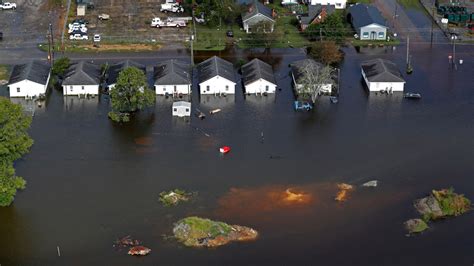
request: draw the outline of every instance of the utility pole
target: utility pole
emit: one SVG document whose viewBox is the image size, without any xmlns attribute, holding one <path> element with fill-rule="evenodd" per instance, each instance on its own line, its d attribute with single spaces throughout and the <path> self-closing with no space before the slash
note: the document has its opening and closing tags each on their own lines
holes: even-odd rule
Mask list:
<svg viewBox="0 0 474 266">
<path fill-rule="evenodd" d="M 320 28 L 319 32 L 320 38 L 320 42 L 322 42 L 322 28 Z"/>
<path fill-rule="evenodd" d="M 51 44 L 51 64 L 55 63 L 54 62 L 54 36 L 52 24 L 50 22 L 49 27 L 50 34 L 51 42 L 50 40 Z"/>
<path fill-rule="evenodd" d="M 193 45 L 194 39 L 194 35 L 193 33 L 190 37 L 190 46 L 191 50 L 190 48 L 191 58 L 191 65 L 193 68 L 194 64 L 194 52 Z"/>
<path fill-rule="evenodd" d="M 431 29 L 430 47 L 432 47 L 433 43 L 433 30 L 434 24 L 433 26 L 435 17 L 434 14 L 435 8 L 433 5 L 432 10 Z"/>
<path fill-rule="evenodd" d="M 406 61 L 406 70 L 407 74 L 411 74 L 413 71 L 413 69 L 411 65 L 410 58 L 411 57 L 409 53 L 410 41 L 410 37 L 408 33 L 407 38 L 407 44 Z"/>
<path fill-rule="evenodd" d="M 456 59 L 456 54 L 455 45 L 457 37 L 454 33 L 453 35 L 452 33 L 451 38 L 453 42 L 452 59 L 452 64 L 454 69 L 457 70 Z"/>
<path fill-rule="evenodd" d="M 51 52 L 51 39 L 50 35 L 51 33 L 49 30 L 47 35 L 48 43 L 48 54 L 47 59 L 50 64 L 52 64 L 51 57 L 52 59 Z"/>
</svg>

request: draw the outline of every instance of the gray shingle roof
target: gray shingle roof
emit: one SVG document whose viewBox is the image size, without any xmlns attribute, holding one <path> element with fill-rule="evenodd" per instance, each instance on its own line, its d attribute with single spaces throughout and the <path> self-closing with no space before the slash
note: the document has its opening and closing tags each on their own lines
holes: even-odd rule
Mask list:
<svg viewBox="0 0 474 266">
<path fill-rule="evenodd" d="M 349 13 L 351 14 L 353 27 L 356 29 L 375 23 L 385 27 L 387 27 L 386 22 L 377 8 L 371 5 L 363 4 L 355 4 L 349 8 Z"/>
<path fill-rule="evenodd" d="M 199 78 L 200 83 L 204 82 L 216 76 L 219 76 L 227 79 L 235 83 L 235 75 L 233 65 L 229 62 L 216 56 L 214 56 L 202 62 L 197 66 Z"/>
<path fill-rule="evenodd" d="M 396 64 L 390 61 L 382 59 L 375 59 L 373 60 L 366 61 L 361 64 L 361 67 L 365 74 L 367 78 L 370 82 L 406 82 L 402 77 L 400 72 Z"/>
<path fill-rule="evenodd" d="M 263 79 L 274 84 L 276 84 L 274 76 L 272 67 L 268 64 L 256 58 L 255 58 L 248 63 L 242 66 L 242 73 L 244 86 L 252 83 L 260 79 Z"/>
<path fill-rule="evenodd" d="M 99 85 L 100 83 L 101 72 L 98 66 L 84 61 L 80 61 L 71 65 L 66 73 L 65 77 L 62 84 L 65 85 Z"/>
<path fill-rule="evenodd" d="M 272 10 L 258 1 L 256 0 L 249 6 L 249 7 L 246 12 L 245 11 L 242 15 L 242 20 L 245 21 L 258 14 L 260 14 L 272 20 L 273 20 L 272 14 Z"/>
<path fill-rule="evenodd" d="M 129 60 L 125 60 L 116 64 L 111 65 L 108 70 L 107 82 L 110 86 L 110 84 L 115 84 L 121 71 L 129 67 L 135 67 L 141 70 L 146 74 L 146 67 L 143 65 L 133 61 Z"/>
<path fill-rule="evenodd" d="M 191 84 L 192 76 L 191 68 L 190 64 L 173 59 L 172 60 L 168 60 L 160 63 L 154 67 L 154 75 L 155 85 L 187 85 Z"/>
<path fill-rule="evenodd" d="M 300 70 L 300 69 L 309 65 L 314 68 L 322 69 L 324 66 L 322 63 L 318 62 L 313 59 L 304 59 L 302 60 L 296 61 L 291 64 L 291 71 L 296 81 L 298 81 L 302 74 L 302 73 Z"/>
<path fill-rule="evenodd" d="M 310 24 L 322 11 L 324 6 L 326 9 L 327 15 L 328 15 L 332 14 L 335 10 L 335 6 L 331 5 L 325 5 L 317 4 L 315 5 L 309 5 L 308 8 L 308 14 L 304 16 L 301 16 L 300 21 L 302 24 L 306 25 Z"/>
<path fill-rule="evenodd" d="M 41 84 L 46 85 L 50 72 L 51 68 L 49 64 L 44 62 L 36 61 L 32 61 L 26 64 L 15 65 L 9 80 L 9 84 L 11 84 L 26 80 L 32 81 Z"/>
</svg>

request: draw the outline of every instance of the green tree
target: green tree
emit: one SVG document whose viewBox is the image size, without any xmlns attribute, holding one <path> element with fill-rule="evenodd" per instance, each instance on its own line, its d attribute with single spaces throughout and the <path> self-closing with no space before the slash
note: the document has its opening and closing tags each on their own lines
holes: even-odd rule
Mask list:
<svg viewBox="0 0 474 266">
<path fill-rule="evenodd" d="M 312 103 L 314 104 L 321 94 L 323 87 L 327 85 L 334 85 L 333 74 L 333 70 L 330 66 L 326 66 L 320 65 L 314 61 L 310 61 L 308 60 L 302 65 L 298 67 L 298 70 L 301 74 L 297 81 L 297 83 L 302 85 L 295 88 L 298 95 L 304 97 L 310 98 Z"/>
<path fill-rule="evenodd" d="M 145 75 L 140 69 L 133 67 L 129 67 L 120 72 L 116 85 L 110 91 L 112 110 L 109 114 L 109 117 L 113 120 L 119 122 L 128 122 L 128 116 L 132 113 L 153 105 L 155 100 L 155 93 L 148 88 Z"/>
<path fill-rule="evenodd" d="M 70 65 L 70 59 L 66 57 L 62 57 L 56 60 L 55 61 L 52 68 L 52 74 L 55 75 L 59 76 L 63 76 L 65 72 L 68 68 Z"/>
<path fill-rule="evenodd" d="M 274 25 L 272 23 L 263 21 L 258 23 L 257 23 L 252 27 L 252 31 L 245 40 L 248 46 L 253 47 L 259 47 L 270 48 L 281 42 L 283 36 L 281 32 L 273 29 Z"/>
<path fill-rule="evenodd" d="M 346 31 L 344 23 L 343 18 L 340 13 L 336 12 L 329 15 L 325 18 L 323 22 L 316 24 L 312 24 L 307 27 L 305 33 L 311 40 L 319 39 L 320 35 L 329 40 L 342 41 L 344 38 Z"/>
<path fill-rule="evenodd" d="M 329 65 L 334 65 L 340 62 L 343 58 L 343 54 L 340 50 L 340 47 L 333 41 L 324 41 L 322 42 L 315 42 L 311 45 L 310 50 L 310 55 L 316 60 L 324 64 Z"/>
<path fill-rule="evenodd" d="M 7 98 L 0 97 L 0 206 L 9 206 L 13 201 L 17 190 L 25 187 L 26 183 L 22 178 L 15 175 L 15 171 L 13 167 L 13 162 L 29 151 L 29 149 L 33 143 L 33 141 L 27 133 L 27 131 L 31 123 L 31 117 L 25 115 L 21 106 L 16 104 L 11 103 Z"/>
</svg>

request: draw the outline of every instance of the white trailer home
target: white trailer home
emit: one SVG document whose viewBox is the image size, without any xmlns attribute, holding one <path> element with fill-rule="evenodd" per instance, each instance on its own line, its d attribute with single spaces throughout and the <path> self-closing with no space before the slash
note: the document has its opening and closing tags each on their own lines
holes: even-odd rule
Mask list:
<svg viewBox="0 0 474 266">
<path fill-rule="evenodd" d="M 200 63 L 197 67 L 198 69 L 200 93 L 203 94 L 235 94 L 235 75 L 233 65 L 229 62 L 218 57 L 214 56 Z"/>
<path fill-rule="evenodd" d="M 99 66 L 89 63 L 82 61 L 72 64 L 69 68 L 62 83 L 63 91 L 63 95 L 98 95 L 101 75 L 101 71 Z"/>
<path fill-rule="evenodd" d="M 14 66 L 12 73 L 9 80 L 8 86 L 10 97 L 24 97 L 26 98 L 37 97 L 45 94 L 47 90 L 50 77 L 51 68 L 49 64 L 38 61 L 32 61 L 26 64 L 18 65 Z"/>
<path fill-rule="evenodd" d="M 404 88 L 405 81 L 402 76 L 395 63 L 387 60 L 381 59 L 375 59 L 373 60 L 366 61 L 361 64 L 361 72 L 368 89 L 371 92 L 403 92 Z"/>
<path fill-rule="evenodd" d="M 175 96 L 183 95 L 187 95 L 191 94 L 192 78 L 192 72 L 190 64 L 173 59 L 159 63 L 155 68 L 154 66 L 154 83 L 155 91 L 157 95 L 167 95 L 167 94 Z"/>
<path fill-rule="evenodd" d="M 275 93 L 277 87 L 274 76 L 272 67 L 268 64 L 258 59 L 254 59 L 246 64 L 242 66 L 242 71 L 243 81 L 245 88 L 245 92 L 248 94 L 256 94 L 271 93 Z"/>
<path fill-rule="evenodd" d="M 190 102 L 182 101 L 177 101 L 179 102 L 174 102 L 172 106 L 172 115 L 175 116 L 181 117 L 190 116 L 191 112 L 191 104 Z"/>
</svg>

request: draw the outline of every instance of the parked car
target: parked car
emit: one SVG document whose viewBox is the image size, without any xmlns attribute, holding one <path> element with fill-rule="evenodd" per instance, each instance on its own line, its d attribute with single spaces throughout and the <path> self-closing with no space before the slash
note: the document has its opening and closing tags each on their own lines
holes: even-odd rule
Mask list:
<svg viewBox="0 0 474 266">
<path fill-rule="evenodd" d="M 160 11 L 165 13 L 170 12 L 177 13 L 184 12 L 184 8 L 180 5 L 176 3 L 164 3 L 166 4 L 161 4 L 161 8 Z"/>
<path fill-rule="evenodd" d="M 294 101 L 294 107 L 295 111 L 303 110 L 305 111 L 309 111 L 313 109 L 313 107 L 311 103 L 304 101 Z"/>
<path fill-rule="evenodd" d="M 75 34 L 71 34 L 69 38 L 71 39 L 69 40 L 88 40 L 88 36 L 84 34 L 77 33 Z"/>
<path fill-rule="evenodd" d="M 93 37 L 93 41 L 96 42 L 100 42 L 101 41 L 101 37 L 100 34 L 95 34 Z"/>
<path fill-rule="evenodd" d="M 155 27 L 159 28 L 164 27 L 178 27 L 176 28 L 185 27 L 187 22 L 178 18 L 167 18 L 166 21 L 164 21 L 159 18 L 153 18 L 151 23 L 151 27 Z"/>
<path fill-rule="evenodd" d="M 17 8 L 17 5 L 15 3 L 5 2 L 2 4 L 0 4 L 0 9 L 5 10 L 13 10 Z"/>
<path fill-rule="evenodd" d="M 99 20 L 108 20 L 110 19 L 110 15 L 109 14 L 101 13 L 103 14 L 99 14 L 98 17 Z"/>
<path fill-rule="evenodd" d="M 228 30 L 226 33 L 227 37 L 231 38 L 234 37 L 233 31 L 232 30 Z"/>
<path fill-rule="evenodd" d="M 75 26 L 71 28 L 69 28 L 68 33 L 71 34 L 73 32 L 79 31 L 83 33 L 87 33 L 87 27 L 83 26 Z"/>
</svg>

